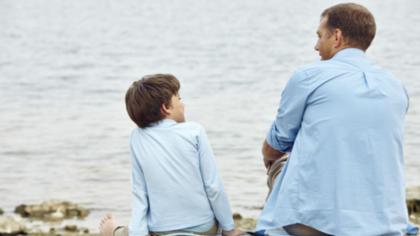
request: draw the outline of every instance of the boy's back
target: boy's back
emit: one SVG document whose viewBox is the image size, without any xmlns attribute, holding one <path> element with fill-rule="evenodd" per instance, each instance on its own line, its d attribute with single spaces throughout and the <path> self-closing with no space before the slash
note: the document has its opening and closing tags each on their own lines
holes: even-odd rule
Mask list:
<svg viewBox="0 0 420 236">
<path fill-rule="evenodd" d="M 151 232 L 162 234 L 175 231 L 207 233 L 217 231 L 216 220 L 222 229 L 222 235 L 232 235 L 236 233 L 228 200 L 215 164 L 213 154 L 204 130 L 200 125 L 192 123 L 185 123 L 184 106 L 179 95 L 180 83 L 173 75 L 165 74 L 156 74 L 143 77 L 141 80 L 135 81 L 129 88 L 125 97 L 127 111 L 130 117 L 139 127 L 133 131 L 130 140 L 132 171 L 132 188 L 133 196 L 132 217 L 129 228 L 130 236 L 140 236 L 147 235 Z"/>
<path fill-rule="evenodd" d="M 165 119 L 150 127 L 142 129 L 138 128 L 133 131 L 130 140 L 130 145 L 132 154 L 133 176 L 133 192 L 139 203 L 144 203 L 134 208 L 142 209 L 139 215 L 147 214 L 149 230 L 157 232 L 189 227 L 211 222 L 215 217 L 210 205 L 212 202 L 217 205 L 216 210 L 228 211 L 223 215 L 232 215 L 224 191 L 221 197 L 219 192 L 223 188 L 204 129 L 200 125 L 193 123 L 178 123 L 169 119 Z M 149 205 L 149 211 L 145 206 Z"/>
<path fill-rule="evenodd" d="M 132 216 L 129 228 L 130 236 L 147 235 L 152 232 L 164 235 L 169 232 L 182 232 L 215 233 L 217 229 L 216 220 L 219 224 L 223 235 L 236 235 L 228 199 L 224 191 L 222 181 L 218 173 L 211 148 L 204 130 L 200 125 L 192 123 L 185 123 L 184 106 L 179 95 L 180 83 L 174 76 L 169 74 L 156 74 L 145 76 L 132 84 L 127 91 L 125 101 L 128 114 L 133 122 L 139 127 L 133 131 L 130 140 L 132 172 L 132 189 L 133 195 Z"/>
</svg>

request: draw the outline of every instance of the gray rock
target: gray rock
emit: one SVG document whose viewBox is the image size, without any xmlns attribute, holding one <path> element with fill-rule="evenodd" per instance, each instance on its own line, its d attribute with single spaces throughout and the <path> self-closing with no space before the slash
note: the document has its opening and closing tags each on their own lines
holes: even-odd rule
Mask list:
<svg viewBox="0 0 420 236">
<path fill-rule="evenodd" d="M 74 218 L 76 217 L 82 219 L 89 215 L 89 210 L 81 207 L 76 204 L 65 201 L 47 201 L 40 204 L 28 205 L 24 204 L 20 205 L 15 208 L 15 212 L 21 215 L 22 217 L 33 218 L 46 221 L 60 221 L 64 219 Z"/>
<path fill-rule="evenodd" d="M 414 215 L 414 216 L 419 217 L 420 215 L 420 187 L 415 187 L 417 188 L 411 188 L 407 190 L 407 206 L 408 212 L 411 217 Z"/>
<path fill-rule="evenodd" d="M 17 217 L 5 216 L 0 216 L 0 235 L 11 235 L 26 234 L 27 232 L 27 230 L 21 218 Z"/>
<path fill-rule="evenodd" d="M 75 225 L 66 225 L 64 228 L 65 231 L 72 232 L 76 232 L 78 231 L 78 227 Z"/>
<path fill-rule="evenodd" d="M 248 218 L 244 217 L 240 214 L 238 213 L 234 213 L 233 216 L 234 222 L 236 227 L 241 229 L 242 230 L 251 230 L 255 228 L 256 226 L 256 219 L 252 218 Z"/>
</svg>

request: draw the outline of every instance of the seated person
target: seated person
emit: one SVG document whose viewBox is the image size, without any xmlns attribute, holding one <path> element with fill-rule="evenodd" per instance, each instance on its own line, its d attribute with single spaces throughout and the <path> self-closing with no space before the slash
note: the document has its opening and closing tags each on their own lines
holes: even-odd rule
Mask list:
<svg viewBox="0 0 420 236">
<path fill-rule="evenodd" d="M 156 74 L 144 77 L 130 86 L 125 96 L 126 108 L 129 116 L 138 127 L 133 130 L 130 139 L 131 160 L 132 168 L 132 191 L 133 195 L 132 216 L 129 227 L 117 227 L 114 217 L 109 214 L 102 220 L 100 228 L 102 236 L 109 236 L 116 235 L 120 236 L 171 235 L 216 235 L 220 226 L 223 235 L 229 236 L 240 234 L 240 230 L 235 230 L 230 206 L 214 158 L 212 150 L 203 127 L 195 123 L 185 122 L 184 113 L 184 106 L 179 95 L 180 83 L 173 75 L 165 74 Z"/>
</svg>

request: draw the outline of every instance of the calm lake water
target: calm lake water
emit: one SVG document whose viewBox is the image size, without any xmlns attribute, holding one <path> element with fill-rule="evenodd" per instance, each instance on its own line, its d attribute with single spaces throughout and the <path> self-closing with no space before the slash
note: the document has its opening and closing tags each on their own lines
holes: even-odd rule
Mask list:
<svg viewBox="0 0 420 236">
<path fill-rule="evenodd" d="M 181 95 L 186 105 L 186 119 L 204 124 L 208 132 L 233 210 L 247 216 L 258 216 L 266 195 L 265 172 L 261 161 L 260 146 L 275 115 L 281 91 L 294 69 L 304 64 L 318 60 L 318 55 L 313 49 L 316 39 L 315 32 L 321 11 L 336 2 L 324 0 L 303 1 L 253 0 L 116 1 L 102 0 L 38 0 L 26 1 L 0 0 L 0 207 L 11 213 L 16 205 L 23 203 L 36 203 L 49 199 L 71 200 L 93 210 L 92 214 L 82 224 L 95 229 L 101 216 L 108 211 L 114 212 L 123 225 L 129 221 L 131 204 L 128 135 L 134 127 L 126 115 L 123 98 L 130 83 L 143 75 L 157 72 L 174 73 L 182 83 Z M 377 36 L 368 52 L 369 56 L 394 73 L 404 82 L 411 97 L 410 108 L 406 121 L 405 154 L 408 186 L 420 186 L 420 66 L 420 27 L 420 0 L 389 1 L 359 1 L 370 9 L 376 17 L 378 28 Z"/>
</svg>

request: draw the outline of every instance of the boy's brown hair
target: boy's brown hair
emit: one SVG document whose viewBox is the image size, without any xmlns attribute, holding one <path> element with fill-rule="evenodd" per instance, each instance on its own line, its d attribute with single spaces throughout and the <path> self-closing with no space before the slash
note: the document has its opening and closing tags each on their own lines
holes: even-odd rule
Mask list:
<svg viewBox="0 0 420 236">
<path fill-rule="evenodd" d="M 327 26 L 332 30 L 336 28 L 340 29 L 349 46 L 359 48 L 365 51 L 367 50 L 374 38 L 376 33 L 376 25 L 374 17 L 368 9 L 358 4 L 352 3 L 341 3 L 343 4 L 338 4 L 324 10 L 320 17 L 327 17 Z"/>
<path fill-rule="evenodd" d="M 139 80 L 134 82 L 129 88 L 126 93 L 125 100 L 127 112 L 133 122 L 134 122 L 141 128 L 149 127 L 153 123 L 158 121 L 164 119 L 165 115 L 161 112 L 161 107 L 163 103 L 167 107 L 171 106 L 171 100 L 172 96 L 177 95 L 180 88 L 180 84 L 177 78 L 170 74 L 155 74 L 151 75 L 148 75 Z"/>
</svg>

